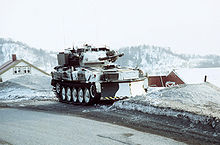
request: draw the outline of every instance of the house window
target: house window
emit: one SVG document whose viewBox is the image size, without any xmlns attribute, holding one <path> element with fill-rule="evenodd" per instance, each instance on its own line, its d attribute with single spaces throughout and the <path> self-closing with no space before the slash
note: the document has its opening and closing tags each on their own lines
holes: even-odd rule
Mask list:
<svg viewBox="0 0 220 145">
<path fill-rule="evenodd" d="M 21 68 L 19 66 L 17 69 L 18 74 L 19 73 L 21 73 Z"/>
<path fill-rule="evenodd" d="M 13 74 L 19 75 L 20 74 L 30 74 L 31 72 L 31 67 L 29 66 L 17 66 L 13 68 Z"/>
<path fill-rule="evenodd" d="M 17 67 L 14 67 L 13 69 L 13 73 L 16 74 L 17 74 Z"/>
<path fill-rule="evenodd" d="M 27 67 L 27 73 L 31 73 L 31 68 L 29 67 Z"/>
</svg>

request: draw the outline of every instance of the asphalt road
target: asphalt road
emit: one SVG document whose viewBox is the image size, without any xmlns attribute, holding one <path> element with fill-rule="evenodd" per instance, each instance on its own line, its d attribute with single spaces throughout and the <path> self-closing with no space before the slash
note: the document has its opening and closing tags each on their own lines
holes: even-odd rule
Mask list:
<svg viewBox="0 0 220 145">
<path fill-rule="evenodd" d="M 166 145 L 173 144 L 171 145 L 179 144 L 185 144 L 169 138 L 153 134 L 137 131 L 136 130 L 108 123 L 101 122 L 74 116 L 70 114 L 56 114 L 48 112 L 43 112 L 27 110 L 16 109 L 8 108 L 0 108 L 0 144 L 17 145 L 23 145 L 27 144 L 36 145 L 62 144 L 85 145 L 148 145 L 155 144 Z"/>
</svg>

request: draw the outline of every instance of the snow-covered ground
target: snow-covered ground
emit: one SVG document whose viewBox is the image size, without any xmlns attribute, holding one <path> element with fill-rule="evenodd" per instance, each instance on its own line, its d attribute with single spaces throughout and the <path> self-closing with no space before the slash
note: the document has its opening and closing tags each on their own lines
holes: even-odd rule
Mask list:
<svg viewBox="0 0 220 145">
<path fill-rule="evenodd" d="M 128 110 L 134 110 L 146 113 L 171 116 L 185 115 L 189 112 L 199 116 L 201 115 L 208 116 L 220 119 L 220 89 L 208 83 L 203 83 L 201 84 L 181 85 L 170 88 L 166 88 L 159 90 L 152 91 L 144 96 L 137 96 L 133 98 L 116 102 L 113 104 L 112 108 L 118 108 Z M 199 119 L 198 117 L 193 119 Z M 190 116 L 193 118 L 194 116 Z"/>
<path fill-rule="evenodd" d="M 203 84 L 198 84 L 182 85 L 169 88 L 155 89 L 150 89 L 146 95 L 140 96 L 116 102 L 110 108 L 116 108 L 135 111 L 140 111 L 146 113 L 171 116 L 185 115 L 188 113 L 193 113 L 199 115 L 208 116 L 220 119 L 220 89 L 208 83 L 201 83 Z M 50 77 L 34 76 L 26 76 L 22 77 L 19 77 L 3 83 L 0 83 L 0 102 L 11 102 L 25 100 L 41 100 L 56 99 L 56 98 L 52 90 L 52 87 L 50 83 L 51 79 Z"/>
<path fill-rule="evenodd" d="M 6 102 L 17 101 L 34 99 L 53 99 L 55 95 L 54 94 L 52 90 L 52 87 L 50 83 L 51 79 L 50 77 L 34 76 L 27 76 L 29 75 L 26 76 L 18 77 L 2 83 L 0 83 L 0 101 L 3 102 L 8 101 Z"/>
</svg>

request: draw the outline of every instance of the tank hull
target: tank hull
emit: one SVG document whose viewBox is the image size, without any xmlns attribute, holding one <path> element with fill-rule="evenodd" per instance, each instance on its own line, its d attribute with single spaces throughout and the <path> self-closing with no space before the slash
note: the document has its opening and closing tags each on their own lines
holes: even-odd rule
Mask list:
<svg viewBox="0 0 220 145">
<path fill-rule="evenodd" d="M 140 80 L 132 81 L 122 81 L 108 82 L 104 82 L 100 83 L 101 90 L 102 91 L 97 93 L 99 96 L 101 100 L 119 100 L 136 96 L 145 94 L 144 85 L 144 79 L 138 79 Z M 76 88 L 78 92 L 79 87 L 80 88 L 91 88 L 89 87 L 95 83 L 84 83 L 77 81 L 66 81 L 52 80 L 52 83 L 50 83 L 54 86 L 54 90 L 56 93 L 56 90 L 55 85 L 58 83 L 62 86 L 73 88 Z M 57 94 L 57 96 L 60 100 L 61 96 L 61 95 Z"/>
</svg>

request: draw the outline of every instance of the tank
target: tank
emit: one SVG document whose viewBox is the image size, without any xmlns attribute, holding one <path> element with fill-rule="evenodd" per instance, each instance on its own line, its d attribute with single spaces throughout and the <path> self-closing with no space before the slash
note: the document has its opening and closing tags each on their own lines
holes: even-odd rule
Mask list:
<svg viewBox="0 0 220 145">
<path fill-rule="evenodd" d="M 99 48 L 88 45 L 84 45 L 84 47 L 76 49 L 69 49 L 64 52 L 60 52 L 57 56 L 58 61 L 58 65 L 52 73 L 52 79 L 51 83 L 58 98 L 61 102 L 68 102 L 80 104 L 92 104 L 97 103 L 101 100 L 119 100 L 135 96 L 144 94 L 145 92 L 143 87 L 143 83 L 145 79 L 143 72 L 139 69 L 135 68 L 122 67 L 116 64 L 115 65 L 116 60 L 124 55 L 123 53 L 119 53 L 106 47 Z"/>
</svg>

